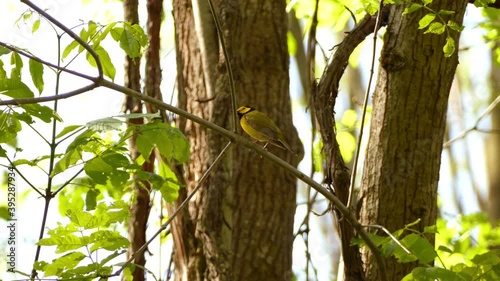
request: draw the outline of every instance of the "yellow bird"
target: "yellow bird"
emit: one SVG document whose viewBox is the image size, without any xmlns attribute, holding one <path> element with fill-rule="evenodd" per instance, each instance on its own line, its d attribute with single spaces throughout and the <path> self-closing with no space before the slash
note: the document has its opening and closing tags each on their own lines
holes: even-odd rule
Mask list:
<svg viewBox="0 0 500 281">
<path fill-rule="evenodd" d="M 281 148 L 285 148 L 291 152 L 295 154 L 295 152 L 291 149 L 289 144 L 286 142 L 282 132 L 273 121 L 273 120 L 263 113 L 249 106 L 242 106 L 237 109 L 237 113 L 240 119 L 240 124 L 243 130 L 249 135 L 256 140 L 262 142 L 266 142 L 263 148 L 266 148 L 269 143 Z"/>
</svg>

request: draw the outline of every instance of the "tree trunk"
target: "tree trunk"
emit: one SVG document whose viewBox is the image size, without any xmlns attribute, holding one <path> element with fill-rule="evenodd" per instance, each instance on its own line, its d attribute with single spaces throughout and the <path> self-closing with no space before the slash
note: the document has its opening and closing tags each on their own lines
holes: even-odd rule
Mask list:
<svg viewBox="0 0 500 281">
<path fill-rule="evenodd" d="M 293 219 L 295 210 L 296 180 L 279 168 L 249 150 L 237 147 L 230 151 L 210 176 L 186 211 L 176 221 L 173 227 L 175 254 L 175 280 L 292 280 L 292 270 Z M 235 78 L 237 106 L 246 104 L 257 108 L 273 118 L 296 150 L 300 152 L 298 137 L 292 125 L 289 97 L 288 59 L 285 1 L 266 0 L 261 2 L 243 1 L 238 2 L 214 1 L 215 9 L 221 22 L 225 42 L 229 52 Z M 175 0 L 174 13 L 178 59 L 179 106 L 194 114 L 229 129 L 240 124 L 231 124 L 233 111 L 230 101 L 230 84 L 219 40 L 206 34 L 214 34 L 215 28 L 211 19 L 206 17 L 206 6 L 202 6 L 205 1 L 197 1 L 196 14 L 189 0 Z M 191 144 L 191 159 L 184 173 L 187 194 L 191 192 L 201 177 L 228 141 L 217 134 L 187 120 L 179 119 L 179 127 L 185 132 Z M 272 147 L 268 149 L 296 166 L 300 159 L 284 150 Z M 216 65 L 203 65 L 215 59 Z M 205 31 L 195 30 L 201 24 Z M 209 87 L 213 87 L 213 96 L 209 94 Z M 216 49 L 217 53 L 206 51 Z"/>
<path fill-rule="evenodd" d="M 497 172 L 500 170 L 500 165 L 499 161 L 500 157 L 500 134 L 496 133 L 492 133 L 487 136 L 485 146 L 486 168 L 488 183 L 488 208 L 487 212 L 493 225 L 498 225 L 500 218 L 500 204 L 497 203 L 500 198 L 500 173 Z M 493 102 L 497 97 L 500 92 L 500 68 L 493 55 L 492 56 L 491 83 L 491 95 L 490 102 Z M 498 105 L 491 113 L 491 126 L 492 130 L 500 130 L 500 108 Z"/>
<path fill-rule="evenodd" d="M 445 43 L 445 35 L 423 34 L 423 30 L 418 30 L 418 22 L 428 11 L 423 10 L 407 15 L 402 15 L 405 5 L 391 6 L 390 17 L 384 41 L 376 89 L 373 98 L 373 112 L 360 196 L 361 209 L 360 218 L 362 224 L 369 225 L 376 224 L 385 226 L 392 232 L 415 220 L 421 219 L 418 229 L 435 224 L 437 213 L 437 191 L 442 147 L 449 93 L 458 61 L 457 51 L 449 58 L 445 57 L 442 50 Z M 467 1 L 443 0 L 436 1 L 431 7 L 437 11 L 443 9 L 455 11 L 453 15 L 444 18 L 461 24 Z M 400 264 L 394 259 L 387 259 L 388 280 L 400 280 L 415 267 L 416 263 Z M 371 253 L 366 251 L 363 255 L 367 280 L 379 280 L 378 271 Z M 451 30 L 450 34 L 458 45 L 459 33 Z"/>
<path fill-rule="evenodd" d="M 150 183 L 146 181 L 140 181 L 134 174 L 133 179 L 132 189 L 134 193 L 134 201 L 130 207 L 130 217 L 128 227 L 128 233 L 130 244 L 127 254 L 127 259 L 137 252 L 137 250 L 146 243 L 146 233 L 147 223 L 150 211 L 150 199 L 149 197 Z M 140 58 L 131 58 L 126 55 L 125 64 L 125 86 L 136 91 L 141 91 L 140 62 Z M 124 2 L 124 20 L 132 24 L 136 24 L 139 22 L 138 9 L 138 0 L 128 0 Z M 134 260 L 134 264 L 140 265 L 140 267 L 136 267 L 132 273 L 134 279 L 139 281 L 144 280 L 144 268 L 146 261 L 144 252 L 137 254 Z M 143 113 L 142 104 L 140 100 L 127 97 L 124 104 L 123 112 L 136 113 Z M 136 146 L 136 137 L 134 134 L 129 141 L 129 146 L 131 157 L 134 161 L 140 155 Z M 154 169 L 154 157 L 142 165 L 142 170 L 152 172 Z M 128 124 L 135 126 L 143 124 L 143 119 L 128 119 Z"/>
</svg>

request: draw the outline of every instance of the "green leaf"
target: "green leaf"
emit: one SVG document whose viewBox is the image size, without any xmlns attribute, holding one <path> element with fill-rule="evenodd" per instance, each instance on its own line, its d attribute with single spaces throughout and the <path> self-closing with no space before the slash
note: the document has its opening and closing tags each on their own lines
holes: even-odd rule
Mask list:
<svg viewBox="0 0 500 281">
<path fill-rule="evenodd" d="M 51 263 L 43 263 L 43 271 L 45 276 L 58 276 L 63 272 L 73 268 L 81 262 L 85 257 L 84 253 L 78 252 L 72 252 L 53 260 Z"/>
<path fill-rule="evenodd" d="M 431 13 L 427 13 L 421 20 L 420 18 L 419 25 L 419 29 L 422 29 L 426 27 L 435 19 L 436 15 L 437 14 Z"/>
<path fill-rule="evenodd" d="M 21 80 L 21 72 L 23 65 L 22 59 L 21 58 L 19 54 L 15 52 L 13 52 L 11 56 L 11 60 L 10 61 L 11 65 L 15 65 L 14 66 L 11 71 L 11 79 L 20 80 Z"/>
<path fill-rule="evenodd" d="M 45 246 L 57 246 L 56 253 L 61 253 L 77 249 L 88 245 L 88 237 L 79 237 L 73 234 L 68 234 L 63 236 L 52 236 L 49 238 L 44 238 L 39 241 L 36 245 Z"/>
<path fill-rule="evenodd" d="M 41 23 L 40 19 L 36 19 L 38 20 L 35 20 L 32 26 L 32 33 L 34 33 L 38 30 L 40 26 L 40 21 Z"/>
<path fill-rule="evenodd" d="M 449 10 L 441 10 L 436 14 L 443 15 L 451 15 L 455 14 L 455 11 Z"/>
<path fill-rule="evenodd" d="M 432 3 L 434 1 L 432 0 L 423 0 L 421 1 L 425 4 L 423 5 L 428 5 Z"/>
<path fill-rule="evenodd" d="M 105 39 L 110 32 L 115 26 L 118 23 L 114 22 L 111 22 L 113 23 L 108 24 L 105 29 L 100 32 L 98 36 L 95 37 L 92 41 L 94 45 L 99 45 L 101 41 Z"/>
<path fill-rule="evenodd" d="M 109 55 L 105 49 L 100 46 L 92 46 L 94 50 L 98 56 L 102 66 L 104 75 L 114 80 L 115 74 L 116 74 L 116 70 L 113 64 Z M 87 52 L 86 58 L 90 65 L 94 67 L 98 67 L 95 60 L 90 53 Z"/>
<path fill-rule="evenodd" d="M 160 113 L 156 112 L 158 113 L 140 113 L 122 114 L 114 116 L 112 117 L 119 118 L 138 119 L 146 118 L 148 119 L 161 118 Z"/>
<path fill-rule="evenodd" d="M 124 27 L 121 33 L 119 38 L 120 46 L 126 53 L 129 57 L 134 58 L 141 56 L 141 48 L 147 44 L 147 37 L 143 30 L 140 26 L 136 24 L 132 25 L 125 23 Z"/>
<path fill-rule="evenodd" d="M 14 139 L 16 138 L 18 133 L 22 130 L 22 126 L 18 118 L 16 118 L 11 114 L 6 113 L 2 111 L 0 111 L 0 143 L 9 143 Z"/>
<path fill-rule="evenodd" d="M 11 219 L 10 212 L 9 212 L 7 207 L 3 206 L 0 206 L 0 218 L 4 220 L 9 220 Z"/>
<path fill-rule="evenodd" d="M 85 173 L 97 183 L 100 184 L 105 185 L 107 181 L 108 177 L 107 175 L 111 173 L 113 170 L 112 166 L 107 163 L 100 157 L 97 157 L 85 163 L 84 167 Z"/>
<path fill-rule="evenodd" d="M 412 13 L 418 10 L 423 7 L 421 4 L 416 3 L 412 3 L 409 7 L 405 8 L 404 13 L 403 11 L 403 15 Z"/>
<path fill-rule="evenodd" d="M 36 166 L 42 161 L 48 159 L 52 158 L 51 157 L 50 155 L 45 155 L 36 158 L 32 160 L 20 159 L 14 161 L 13 164 L 13 165 L 17 166 L 24 165 Z M 57 154 L 56 153 L 55 157 L 60 157 L 63 155 Z"/>
<path fill-rule="evenodd" d="M 82 153 L 81 149 L 74 149 L 67 151 L 61 159 L 55 164 L 54 169 L 52 172 L 52 176 L 54 176 L 62 172 L 63 172 L 71 166 L 77 163 L 78 161 L 82 159 Z"/>
<path fill-rule="evenodd" d="M 54 118 L 59 121 L 63 121 L 62 119 L 52 108 L 38 104 L 34 103 L 35 104 L 25 104 L 21 106 L 30 116 L 36 117 L 45 122 L 48 123 Z"/>
<path fill-rule="evenodd" d="M 460 32 L 463 31 L 464 27 L 463 26 L 459 26 L 456 22 L 449 20 L 447 24 L 447 26 L 453 30 Z"/>
<path fill-rule="evenodd" d="M 101 260 L 100 265 L 101 266 L 103 266 L 110 261 L 116 257 L 121 255 L 127 252 L 124 250 L 122 251 L 115 251 L 111 254 L 105 258 Z"/>
<path fill-rule="evenodd" d="M 416 280 L 417 281 L 432 281 L 436 280 L 447 281 L 464 281 L 466 280 L 457 273 L 446 269 L 435 267 L 430 267 L 426 268 L 422 267 L 418 267 L 413 269 L 411 273 L 403 278 L 402 281 Z"/>
<path fill-rule="evenodd" d="M 107 217 L 107 223 L 103 226 L 107 227 L 110 224 L 119 222 L 119 223 L 123 222 L 128 219 L 130 215 L 129 210 L 129 205 L 122 200 L 116 200 L 112 205 L 108 206 L 103 203 L 98 204 L 94 213 L 95 216 L 97 217 L 101 216 L 105 214 Z"/>
<path fill-rule="evenodd" d="M 65 127 L 58 135 L 57 133 L 56 139 L 60 138 L 73 131 L 83 127 L 84 126 L 78 125 L 72 125 Z"/>
<path fill-rule="evenodd" d="M 69 217 L 70 221 L 74 223 L 76 227 L 86 227 L 89 222 L 90 222 L 92 218 L 91 214 L 82 210 L 76 209 L 69 209 L 66 214 Z"/>
<path fill-rule="evenodd" d="M 438 248 L 439 252 L 440 251 L 446 252 L 451 254 L 452 252 L 453 254 L 453 251 L 447 247 L 443 245 L 440 245 Z"/>
<path fill-rule="evenodd" d="M 7 78 L 7 74 L 4 68 L 4 64 L 2 60 L 0 60 L 0 80 L 6 79 Z M 1 50 L 1 45 L 0 47 L 0 52 Z"/>
<path fill-rule="evenodd" d="M 182 163 L 188 161 L 190 153 L 189 148 L 189 143 L 186 138 L 179 129 L 171 127 L 167 124 L 160 122 L 155 122 L 153 123 L 149 123 L 141 126 L 137 138 L 137 147 L 144 159 L 148 159 L 153 148 L 156 147 L 162 156 L 166 157 L 169 161 L 173 158 Z"/>
<path fill-rule="evenodd" d="M 7 54 L 11 52 L 11 50 L 2 46 L 0 46 L 0 56 L 3 55 Z"/>
<path fill-rule="evenodd" d="M 140 45 L 136 38 L 134 37 L 134 33 L 132 29 L 130 27 L 126 26 L 125 26 L 120 39 L 120 46 L 126 53 L 129 57 L 134 58 L 138 57 L 140 54 Z"/>
<path fill-rule="evenodd" d="M 21 81 L 16 79 L 1 79 L 0 82 L 0 94 L 8 96 L 15 99 L 28 98 L 32 98 L 34 97 L 34 93 L 30 90 L 28 86 Z"/>
<path fill-rule="evenodd" d="M 86 194 L 85 203 L 87 212 L 95 209 L 97 204 L 97 197 L 100 193 L 99 189 L 89 189 L 89 190 Z"/>
<path fill-rule="evenodd" d="M 437 256 L 437 254 L 433 247 L 428 240 L 417 234 L 409 234 L 402 239 L 401 242 L 406 247 L 417 257 L 420 262 L 427 264 L 433 261 Z"/>
<path fill-rule="evenodd" d="M 69 209 L 79 209 L 83 210 L 85 205 L 83 198 L 83 194 L 84 188 L 72 188 L 68 186 L 68 188 L 63 189 L 58 198 L 58 212 L 64 217 Z M 87 178 L 81 178 L 73 180 L 72 184 L 79 185 L 82 181 L 84 186 L 86 184 L 84 181 L 91 181 Z M 92 185 L 89 186 L 92 187 Z"/>
<path fill-rule="evenodd" d="M 37 61 L 30 59 L 29 62 L 29 67 L 32 80 L 35 86 L 41 95 L 42 91 L 43 93 L 44 86 L 44 82 L 43 77 L 44 69 L 42 64 Z"/>
<path fill-rule="evenodd" d="M 68 44 L 64 50 L 63 49 L 62 57 L 63 59 L 67 57 L 71 52 L 73 50 L 78 46 L 79 46 L 79 43 L 76 41 L 72 41 L 69 45 Z"/>
<path fill-rule="evenodd" d="M 116 130 L 120 130 L 124 122 L 118 119 L 117 119 L 110 117 L 106 117 L 108 118 L 104 118 L 91 121 L 86 124 L 87 127 L 93 130 L 101 132 L 108 131 Z"/>
<path fill-rule="evenodd" d="M 429 33 L 436 34 L 441 34 L 445 32 L 446 28 L 446 26 L 439 22 L 434 22 L 430 24 L 428 28 L 424 33 L 425 34 Z"/>
<path fill-rule="evenodd" d="M 170 168 L 167 164 L 162 161 L 161 160 L 158 168 L 159 170 L 158 172 L 161 177 L 165 179 L 163 183 L 160 188 L 160 191 L 164 200 L 169 203 L 174 202 L 178 197 L 178 191 L 181 186 L 174 172 Z"/>
<path fill-rule="evenodd" d="M 496 0 L 476 0 L 473 2 L 476 7 L 487 7 L 489 4 L 494 3 L 495 3 Z"/>
<path fill-rule="evenodd" d="M 436 225 L 431 225 L 433 226 L 428 226 L 424 227 L 424 232 L 422 233 L 427 233 L 434 234 L 438 233 L 438 231 Z"/>
<path fill-rule="evenodd" d="M 471 261 L 476 264 L 479 265 L 496 265 L 500 264 L 500 258 L 497 253 L 493 252 L 494 251 L 490 251 L 483 254 L 479 254 L 474 256 Z"/>
<path fill-rule="evenodd" d="M 446 43 L 444 47 L 443 46 L 443 51 L 445 55 L 445 57 L 449 57 L 455 52 L 455 48 L 456 48 L 454 39 L 450 36 L 447 36 L 446 41 Z"/>
<path fill-rule="evenodd" d="M 182 132 L 177 128 L 175 128 L 171 127 L 168 131 L 169 135 L 169 140 L 172 141 L 173 147 L 173 157 L 180 163 L 184 163 L 188 161 L 190 156 L 190 146 L 189 142 Z"/>
<path fill-rule="evenodd" d="M 89 129 L 83 132 L 74 139 L 67 148 L 66 152 L 62 158 L 57 162 L 52 173 L 52 177 L 53 176 L 66 170 L 70 166 L 75 164 L 82 159 L 82 152 L 84 151 L 85 145 L 92 141 L 95 131 Z"/>
<path fill-rule="evenodd" d="M 119 27 L 115 27 L 110 30 L 110 33 L 112 37 L 115 41 L 119 42 L 122 34 L 124 30 L 124 28 L 120 26 Z"/>
<path fill-rule="evenodd" d="M 90 240 L 93 244 L 90 249 L 92 253 L 93 252 L 99 249 L 105 249 L 111 251 L 119 250 L 120 249 L 124 249 L 128 247 L 130 243 L 129 243 L 128 239 L 120 235 L 119 231 L 104 230 L 100 230 L 91 234 Z"/>
</svg>

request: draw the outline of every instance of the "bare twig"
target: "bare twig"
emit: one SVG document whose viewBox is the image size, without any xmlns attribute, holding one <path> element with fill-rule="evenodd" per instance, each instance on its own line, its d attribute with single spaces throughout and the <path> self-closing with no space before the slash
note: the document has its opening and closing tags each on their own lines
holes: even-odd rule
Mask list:
<svg viewBox="0 0 500 281">
<path fill-rule="evenodd" d="M 363 227 L 370 228 L 375 228 L 380 229 L 384 232 L 397 244 L 408 254 L 412 254 L 410 250 L 405 247 L 394 235 L 392 235 L 388 229 L 380 225 L 363 225 Z"/>
<path fill-rule="evenodd" d="M 468 129 L 465 130 L 459 134 L 459 135 L 452 139 L 444 143 L 443 147 L 448 147 L 453 143 L 458 140 L 462 139 L 468 135 L 471 131 L 478 130 L 478 126 L 482 119 L 491 113 L 491 112 L 500 102 L 500 95 L 496 97 L 496 98 L 486 109 L 479 117 L 476 121 L 474 125 Z"/>
<path fill-rule="evenodd" d="M 233 123 L 233 129 L 232 127 L 233 132 L 236 132 L 238 122 L 238 118 L 236 110 L 237 110 L 236 93 L 235 82 L 229 54 L 224 38 L 220 21 L 215 10 L 212 0 L 208 0 L 211 12 L 214 20 L 218 35 L 224 55 L 225 59 L 225 64 L 228 72 L 230 84 L 230 92 L 231 102 L 232 110 L 231 108 Z"/>
</svg>

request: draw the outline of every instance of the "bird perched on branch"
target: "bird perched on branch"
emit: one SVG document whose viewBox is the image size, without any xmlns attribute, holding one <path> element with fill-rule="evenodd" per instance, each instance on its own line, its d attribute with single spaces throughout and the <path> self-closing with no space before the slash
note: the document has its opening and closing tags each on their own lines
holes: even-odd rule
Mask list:
<svg viewBox="0 0 500 281">
<path fill-rule="evenodd" d="M 278 127 L 268 116 L 252 107 L 248 106 L 242 106 L 237 109 L 237 113 L 240 119 L 240 124 L 243 130 L 254 139 L 261 142 L 265 142 L 264 148 L 266 148 L 268 144 L 271 144 L 281 148 L 287 149 L 294 154 L 296 154 L 290 147 L 290 146 L 286 141 L 281 130 Z"/>
</svg>

